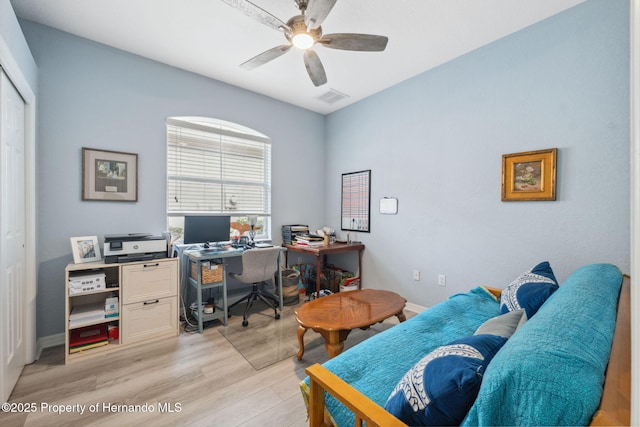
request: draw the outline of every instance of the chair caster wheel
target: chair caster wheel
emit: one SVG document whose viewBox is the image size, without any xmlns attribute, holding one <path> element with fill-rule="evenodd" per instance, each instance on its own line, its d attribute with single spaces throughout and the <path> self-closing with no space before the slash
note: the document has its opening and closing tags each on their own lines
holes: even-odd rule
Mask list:
<svg viewBox="0 0 640 427">
<path fill-rule="evenodd" d="M 275 316 L 276 321 L 278 319 L 280 319 L 280 315 L 278 312 Z"/>
<path fill-rule="evenodd" d="M 248 320 L 243 320 L 242 325 L 244 327 L 248 326 Z"/>
</svg>

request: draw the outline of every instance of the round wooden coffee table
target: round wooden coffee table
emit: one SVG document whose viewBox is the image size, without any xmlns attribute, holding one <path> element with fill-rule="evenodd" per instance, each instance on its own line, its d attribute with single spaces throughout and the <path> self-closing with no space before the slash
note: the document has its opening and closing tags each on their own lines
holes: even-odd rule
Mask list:
<svg viewBox="0 0 640 427">
<path fill-rule="evenodd" d="M 342 352 L 344 348 L 344 342 L 351 331 L 356 328 L 365 329 L 394 315 L 402 322 L 406 320 L 403 310 L 407 300 L 392 291 L 365 289 L 353 291 L 337 293 L 319 298 L 304 304 L 295 311 L 296 319 L 299 325 L 297 332 L 299 347 L 297 357 L 300 361 L 304 353 L 304 335 L 308 329 L 312 329 L 323 336 L 325 343 L 325 347 L 330 358 L 334 357 Z"/>
</svg>

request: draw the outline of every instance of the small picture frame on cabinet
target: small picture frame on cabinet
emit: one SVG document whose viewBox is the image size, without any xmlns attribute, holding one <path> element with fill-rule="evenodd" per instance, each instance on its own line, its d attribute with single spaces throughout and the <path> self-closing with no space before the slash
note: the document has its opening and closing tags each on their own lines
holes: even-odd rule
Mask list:
<svg viewBox="0 0 640 427">
<path fill-rule="evenodd" d="M 70 239 L 73 256 L 75 264 L 101 261 L 101 257 L 99 245 L 97 236 L 84 236 L 82 237 L 71 237 Z"/>
</svg>

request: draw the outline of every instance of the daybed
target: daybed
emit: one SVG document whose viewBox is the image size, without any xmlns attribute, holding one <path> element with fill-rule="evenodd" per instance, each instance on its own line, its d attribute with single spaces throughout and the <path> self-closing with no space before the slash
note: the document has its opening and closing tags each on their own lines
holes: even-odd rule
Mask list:
<svg viewBox="0 0 640 427">
<path fill-rule="evenodd" d="M 580 268 L 544 299 L 541 306 L 510 336 L 488 363 L 477 371 L 480 382 L 464 412 L 461 425 L 628 425 L 630 413 L 630 364 L 629 277 L 624 278 L 616 266 L 608 264 L 594 264 Z M 473 336 L 478 328 L 499 318 L 505 310 L 499 289 L 478 287 L 467 293 L 454 295 L 447 300 L 359 344 L 321 365 L 317 364 L 307 368 L 308 377 L 300 383 L 308 406 L 311 426 L 333 424 L 338 426 L 361 425 L 399 426 L 406 424 L 384 409 L 387 400 L 401 380 L 427 355 L 460 338 Z M 438 401 L 441 405 L 446 396 Z"/>
</svg>

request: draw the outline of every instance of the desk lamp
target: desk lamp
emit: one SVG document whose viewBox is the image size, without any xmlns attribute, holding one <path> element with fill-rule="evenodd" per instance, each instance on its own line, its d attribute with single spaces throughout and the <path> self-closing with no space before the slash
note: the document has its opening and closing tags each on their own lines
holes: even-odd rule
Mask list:
<svg viewBox="0 0 640 427">
<path fill-rule="evenodd" d="M 255 233 L 255 228 L 257 221 L 257 216 L 249 216 L 248 219 L 250 227 L 249 236 L 249 243 L 252 247 L 255 243 L 255 237 L 256 231 Z"/>
</svg>

